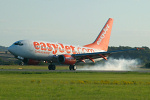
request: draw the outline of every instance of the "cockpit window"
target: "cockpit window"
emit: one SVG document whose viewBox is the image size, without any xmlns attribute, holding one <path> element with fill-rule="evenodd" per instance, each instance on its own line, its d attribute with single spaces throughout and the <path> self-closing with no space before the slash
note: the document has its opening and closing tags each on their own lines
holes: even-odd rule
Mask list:
<svg viewBox="0 0 150 100">
<path fill-rule="evenodd" d="M 22 46 L 24 44 L 19 41 L 17 42 L 15 42 L 14 45 L 17 45 Z"/>
</svg>

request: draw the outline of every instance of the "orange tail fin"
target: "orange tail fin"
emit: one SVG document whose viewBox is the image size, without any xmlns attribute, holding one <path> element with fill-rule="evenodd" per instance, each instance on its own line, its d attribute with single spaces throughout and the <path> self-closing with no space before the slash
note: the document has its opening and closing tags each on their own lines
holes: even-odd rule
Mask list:
<svg viewBox="0 0 150 100">
<path fill-rule="evenodd" d="M 112 28 L 113 20 L 112 18 L 109 18 L 107 22 L 103 28 L 94 42 L 90 44 L 83 46 L 86 47 L 92 48 L 96 49 L 103 50 L 107 51 L 108 50 L 108 46 L 111 33 Z"/>
</svg>

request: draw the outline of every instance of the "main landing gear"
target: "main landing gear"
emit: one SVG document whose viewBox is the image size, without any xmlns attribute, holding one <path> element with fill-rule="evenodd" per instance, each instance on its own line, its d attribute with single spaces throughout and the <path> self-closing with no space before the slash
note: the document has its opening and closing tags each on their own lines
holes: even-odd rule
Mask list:
<svg viewBox="0 0 150 100">
<path fill-rule="evenodd" d="M 69 68 L 71 70 L 76 70 L 78 68 L 74 65 L 70 65 Z"/>
<path fill-rule="evenodd" d="M 48 67 L 49 70 L 55 70 L 56 68 L 57 67 L 53 64 L 50 64 Z M 78 68 L 74 65 L 70 65 L 69 68 L 71 70 L 76 70 Z"/>
<path fill-rule="evenodd" d="M 55 70 L 56 68 L 56 66 L 52 64 L 51 63 L 48 67 L 49 70 Z"/>
</svg>

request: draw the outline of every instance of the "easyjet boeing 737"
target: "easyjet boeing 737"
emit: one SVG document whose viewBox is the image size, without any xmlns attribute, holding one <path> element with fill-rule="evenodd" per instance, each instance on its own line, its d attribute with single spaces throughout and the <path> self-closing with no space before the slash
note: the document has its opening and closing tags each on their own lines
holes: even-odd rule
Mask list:
<svg viewBox="0 0 150 100">
<path fill-rule="evenodd" d="M 130 51 L 128 50 L 109 51 L 107 51 L 112 28 L 113 20 L 114 19 L 110 18 L 109 19 L 96 39 L 93 43 L 82 46 L 81 47 L 79 46 L 68 45 L 60 43 L 47 42 L 43 41 L 27 40 L 21 40 L 14 43 L 8 48 L 8 51 L 13 54 L 16 58 L 21 60 L 29 64 L 35 64 L 40 61 L 46 61 L 50 63 L 48 67 L 49 70 L 55 70 L 55 63 L 71 65 L 69 67 L 70 70 L 76 70 L 76 68 L 75 64 L 80 62 L 84 62 L 84 63 L 88 60 L 92 60 L 90 61 L 95 62 L 95 60 L 99 60 L 103 59 L 107 60 L 108 55 L 112 54 L 110 53 L 115 53 L 125 51 Z M 137 50 L 135 49 L 129 49 L 132 50 Z"/>
</svg>

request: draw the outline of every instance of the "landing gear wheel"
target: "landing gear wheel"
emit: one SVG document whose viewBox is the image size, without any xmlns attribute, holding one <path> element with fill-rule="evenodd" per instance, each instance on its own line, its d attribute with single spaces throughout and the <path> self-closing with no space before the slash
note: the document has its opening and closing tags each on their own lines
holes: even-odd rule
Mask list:
<svg viewBox="0 0 150 100">
<path fill-rule="evenodd" d="M 52 69 L 51 65 L 49 65 L 48 68 L 50 71 Z"/>
<path fill-rule="evenodd" d="M 24 65 L 24 62 L 22 61 L 18 64 L 22 66 Z"/>
<path fill-rule="evenodd" d="M 72 69 L 72 65 L 70 65 L 69 67 L 70 71 Z"/>
<path fill-rule="evenodd" d="M 77 67 L 74 65 L 73 68 L 73 70 L 76 70 Z"/>
<path fill-rule="evenodd" d="M 54 64 L 52 67 L 52 70 L 55 70 L 56 68 Z"/>
<path fill-rule="evenodd" d="M 55 65 L 50 64 L 48 67 L 49 70 L 55 70 L 56 69 Z"/>
<path fill-rule="evenodd" d="M 69 68 L 71 70 L 76 70 L 78 68 L 74 65 L 70 65 Z"/>
</svg>

